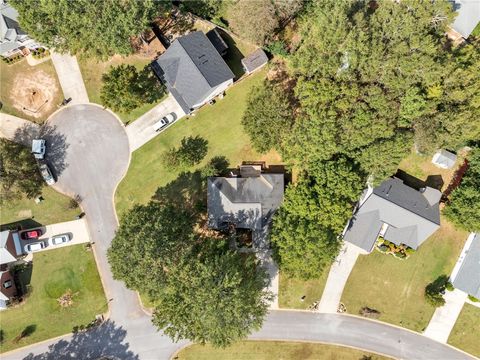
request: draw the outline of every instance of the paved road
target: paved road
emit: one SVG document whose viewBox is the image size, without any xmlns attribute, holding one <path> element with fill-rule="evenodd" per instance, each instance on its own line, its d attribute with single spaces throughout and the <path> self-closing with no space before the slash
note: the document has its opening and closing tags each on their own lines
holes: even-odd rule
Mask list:
<svg viewBox="0 0 480 360">
<path fill-rule="evenodd" d="M 20 359 L 96 359 L 104 355 L 115 356 L 120 359 L 167 359 L 188 342 L 174 343 L 154 328 L 149 317 L 140 308 L 136 294 L 124 287 L 123 283 L 113 280 L 107 261 L 106 252 L 118 226 L 112 199 L 116 185 L 127 169 L 130 154 L 127 137 L 124 128 L 112 114 L 94 105 L 75 105 L 66 108 L 54 115 L 48 123 L 47 142 L 48 159 L 58 176 L 57 189 L 70 194 L 78 194 L 82 199 L 81 204 L 85 212 L 91 238 L 95 243 L 94 248 L 105 291 L 110 303 L 110 320 L 91 332 L 66 336 L 3 355 L 3 360 Z M 418 334 L 384 324 L 345 315 L 287 311 L 272 311 L 260 331 L 252 335 L 252 339 L 306 340 L 349 345 L 383 353 L 400 358 L 450 360 L 472 358 L 462 353 Z"/>
<path fill-rule="evenodd" d="M 51 56 L 52 61 L 57 73 L 65 98 L 72 98 L 71 104 L 85 104 L 89 103 L 88 95 L 84 84 L 83 79 L 76 57 L 68 54 L 60 54 L 52 51 Z"/>
<path fill-rule="evenodd" d="M 153 130 L 153 124 L 159 120 L 164 116 L 172 112 L 176 114 L 177 120 L 186 115 L 171 94 L 166 99 L 149 111 L 141 116 L 131 124 L 126 127 L 126 131 L 130 142 L 131 151 L 134 151 L 152 139 L 160 133 Z"/>
<path fill-rule="evenodd" d="M 339 254 L 332 265 L 330 269 L 326 284 L 318 307 L 318 311 L 324 313 L 336 313 L 338 308 L 345 285 L 358 257 L 362 251 L 361 249 L 352 244 L 345 242 Z"/>
</svg>

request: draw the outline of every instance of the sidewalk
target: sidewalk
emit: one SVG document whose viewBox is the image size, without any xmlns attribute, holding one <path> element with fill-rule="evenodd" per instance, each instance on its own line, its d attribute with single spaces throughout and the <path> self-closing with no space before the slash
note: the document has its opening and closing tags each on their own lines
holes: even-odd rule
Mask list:
<svg viewBox="0 0 480 360">
<path fill-rule="evenodd" d="M 154 132 L 153 125 L 163 117 L 170 113 L 175 113 L 176 117 L 175 122 L 185 115 L 184 111 L 183 111 L 171 94 L 169 94 L 168 97 L 149 111 L 141 116 L 132 123 L 126 127 L 127 136 L 129 137 L 130 148 L 132 152 L 139 148 L 165 130 L 166 128 L 159 132 Z"/>
<path fill-rule="evenodd" d="M 336 313 L 338 308 L 345 285 L 358 257 L 362 250 L 354 245 L 345 242 L 340 251 L 340 253 L 331 267 L 317 312 L 328 313 Z"/>
<path fill-rule="evenodd" d="M 51 59 L 56 70 L 64 95 L 65 99 L 71 98 L 72 100 L 69 104 L 85 104 L 90 103 L 83 79 L 77 60 L 75 56 L 71 56 L 67 54 L 61 54 L 51 51 Z"/>
<path fill-rule="evenodd" d="M 459 290 L 455 289 L 454 291 L 446 291 L 444 298 L 446 302 L 444 306 L 437 308 L 424 333 L 425 336 L 443 343 L 446 343 L 451 332 L 467 298 L 467 294 Z"/>
</svg>

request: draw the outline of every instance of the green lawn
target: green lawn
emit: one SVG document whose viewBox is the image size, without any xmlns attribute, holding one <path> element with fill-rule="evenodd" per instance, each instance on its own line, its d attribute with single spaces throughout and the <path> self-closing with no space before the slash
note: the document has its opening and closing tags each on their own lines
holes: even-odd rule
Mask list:
<svg viewBox="0 0 480 360">
<path fill-rule="evenodd" d="M 79 58 L 79 64 L 90 102 L 102 104 L 100 97 L 100 92 L 102 85 L 102 75 L 109 70 L 110 66 L 117 66 L 121 64 L 125 64 L 134 65 L 140 71 L 153 60 L 139 55 L 133 55 L 126 57 L 116 55 L 108 60 L 103 62 L 93 59 Z M 161 101 L 160 99 L 157 103 L 143 105 L 129 113 L 124 113 L 118 112 L 116 113 L 124 123 L 131 122 L 151 109 Z"/>
<path fill-rule="evenodd" d="M 479 38 L 480 36 L 480 23 L 478 23 L 477 26 L 476 26 L 471 34 L 472 35 L 475 37 Z"/>
<path fill-rule="evenodd" d="M 2 352 L 44 340 L 71 332 L 74 326 L 85 325 L 94 320 L 95 315 L 103 313 L 107 310 L 107 304 L 92 252 L 85 250 L 85 245 L 76 245 L 34 254 L 33 271 L 31 277 L 31 292 L 24 303 L 15 308 L 11 308 L 2 312 L 0 326 L 3 337 Z M 69 289 L 74 293 L 73 305 L 62 309 L 56 300 Z M 32 328 L 31 335 L 16 343 L 12 341 L 27 327 Z"/>
<path fill-rule="evenodd" d="M 330 268 L 328 266 L 320 275 L 317 279 L 305 280 L 291 278 L 280 273 L 279 280 L 279 308 L 306 309 L 315 302 L 320 300 L 324 289 Z M 301 299 L 304 295 L 305 297 L 302 302 Z"/>
<path fill-rule="evenodd" d="M 208 155 L 196 168 L 203 166 L 212 156 L 225 156 L 230 162 L 230 166 L 236 166 L 244 160 L 264 160 L 271 164 L 280 162 L 278 155 L 272 153 L 262 156 L 256 153 L 251 147 L 248 135 L 243 130 L 241 119 L 246 106 L 247 97 L 252 87 L 262 81 L 265 75 L 264 70 L 233 86 L 228 90 L 224 99 L 218 100 L 214 106 L 208 105 L 199 110 L 196 116 L 185 117 L 181 119 L 148 143 L 133 153 L 128 173 L 119 186 L 115 197 L 117 213 L 121 215 L 134 204 L 148 202 L 157 189 L 177 178 L 179 172 L 170 172 L 164 169 L 162 162 L 163 154 L 172 146 L 178 147 L 182 138 L 190 135 L 202 137 L 208 141 Z"/>
<path fill-rule="evenodd" d="M 34 66 L 30 66 L 25 58 L 15 64 L 9 65 L 0 60 L 0 101 L 2 104 L 1 111 L 13 115 L 42 124 L 48 117 L 52 113 L 57 110 L 57 104 L 60 104 L 63 99 L 63 95 L 54 66 L 50 60 Z M 48 103 L 42 108 L 45 110 L 40 117 L 36 118 L 31 116 L 17 108 L 14 107 L 14 101 L 19 99 L 12 99 L 12 89 L 17 86 L 14 85 L 19 73 L 21 78 L 30 78 L 34 82 L 39 71 L 46 73 L 54 82 L 55 86 L 50 86 L 49 90 L 52 91 L 52 97 L 48 98 Z"/>
<path fill-rule="evenodd" d="M 456 347 L 474 355 L 480 358 L 480 308 L 466 303 L 463 308 L 458 319 L 457 320 L 448 340 L 448 343 Z"/>
<path fill-rule="evenodd" d="M 268 360 L 272 359 L 281 360 L 316 360 L 320 359 L 325 360 L 360 360 L 364 356 L 371 356 L 370 360 L 377 360 L 390 359 L 387 357 L 373 354 L 366 351 L 344 347 L 317 343 L 266 341 L 242 341 L 236 343 L 229 347 L 224 349 L 215 349 L 208 345 L 202 345 L 194 344 L 180 351 L 173 359 L 180 360 Z"/>
<path fill-rule="evenodd" d="M 422 331 L 427 325 L 435 310 L 431 305 L 427 304 L 424 298 L 424 290 L 426 285 L 441 275 L 449 275 L 456 261 L 467 238 L 468 233 L 456 229 L 442 217 L 442 225 L 440 229 L 418 248 L 419 249 L 406 260 L 400 260 L 390 255 L 386 255 L 374 250 L 370 255 L 360 256 L 349 278 L 342 296 L 342 301 L 346 306 L 348 313 L 358 314 L 360 309 L 365 306 L 375 309 L 381 312 L 379 320 L 402 326 L 417 331 Z"/>
<path fill-rule="evenodd" d="M 0 223 L 5 224 L 18 221 L 25 219 L 31 219 L 43 225 L 73 220 L 82 211 L 79 209 L 69 209 L 68 207 L 70 198 L 57 192 L 50 187 L 44 186 L 42 190 L 42 196 L 45 200 L 38 204 L 35 203 L 34 199 L 27 199 L 25 196 L 18 200 L 12 201 L 7 204 L 2 205 L 0 215 Z"/>
</svg>

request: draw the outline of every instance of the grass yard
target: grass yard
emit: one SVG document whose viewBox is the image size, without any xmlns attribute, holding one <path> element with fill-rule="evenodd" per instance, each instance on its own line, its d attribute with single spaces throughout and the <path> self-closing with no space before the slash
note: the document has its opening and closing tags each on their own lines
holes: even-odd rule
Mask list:
<svg viewBox="0 0 480 360">
<path fill-rule="evenodd" d="M 448 340 L 448 343 L 475 356 L 480 357 L 480 308 L 466 303 L 465 304 L 457 320 Z"/>
<path fill-rule="evenodd" d="M 94 320 L 95 315 L 103 313 L 107 310 L 107 304 L 92 251 L 86 251 L 84 245 L 76 245 L 34 254 L 30 294 L 22 305 L 1 312 L 1 320 L 0 327 L 3 335 L 2 352 L 7 351 L 71 332 L 74 326 L 85 325 Z M 58 304 L 57 299 L 69 289 L 74 293 L 72 306 L 63 308 Z M 27 326 L 30 330 L 30 335 L 17 343 L 13 341 Z"/>
<path fill-rule="evenodd" d="M 109 70 L 110 66 L 116 66 L 124 64 L 134 65 L 139 70 L 141 70 L 153 60 L 139 55 L 133 55 L 126 57 L 115 55 L 107 61 L 102 62 L 95 59 L 91 59 L 79 58 L 79 64 L 90 102 L 102 104 L 100 97 L 100 92 L 102 85 L 102 75 Z M 151 109 L 161 101 L 160 99 L 157 103 L 150 104 L 146 104 L 136 109 L 129 113 L 124 113 L 118 112 L 116 113 L 124 123 L 131 122 Z"/>
<path fill-rule="evenodd" d="M 2 61 L 0 63 L 0 101 L 2 104 L 1 111 L 16 116 L 39 123 L 43 123 L 53 112 L 57 110 L 57 105 L 61 103 L 63 99 L 63 95 L 54 66 L 50 60 L 34 66 L 28 64 L 26 58 L 10 66 Z M 23 111 L 24 107 L 31 108 L 33 112 Z"/>
<path fill-rule="evenodd" d="M 173 146 L 178 147 L 182 138 L 188 136 L 200 136 L 208 141 L 208 153 L 205 158 L 195 169 L 205 165 L 209 159 L 215 156 L 225 156 L 230 162 L 230 166 L 234 167 L 246 160 L 264 160 L 269 164 L 278 164 L 281 160 L 277 154 L 260 155 L 252 149 L 248 136 L 243 130 L 241 119 L 246 106 L 247 97 L 252 87 L 258 84 L 264 79 L 265 70 L 247 78 L 229 89 L 224 99 L 219 100 L 212 106 L 208 105 L 199 110 L 196 116 L 182 118 L 165 131 L 133 153 L 128 173 L 118 187 L 115 199 L 117 212 L 120 216 L 135 203 L 147 203 L 155 193 L 156 189 L 163 186 L 177 178 L 179 172 L 170 172 L 165 169 L 162 163 L 162 158 L 167 150 Z"/>
<path fill-rule="evenodd" d="M 427 325 L 434 312 L 434 307 L 426 303 L 424 296 L 425 286 L 441 275 L 450 275 L 455 263 L 468 236 L 467 232 L 456 229 L 442 216 L 440 229 L 418 248 L 419 249 L 406 260 L 400 260 L 391 255 L 386 255 L 374 250 L 370 255 L 360 256 L 349 278 L 342 296 L 342 301 L 346 306 L 348 313 L 359 314 L 359 310 L 366 305 L 381 312 L 379 320 L 402 326 L 417 331 L 422 331 Z"/>
<path fill-rule="evenodd" d="M 373 354 L 366 351 L 339 346 L 316 343 L 268 341 L 240 341 L 225 349 L 216 349 L 208 345 L 203 345 L 195 344 L 187 347 L 179 352 L 175 358 L 178 360 L 267 360 L 271 359 L 282 360 L 315 360 L 319 359 L 326 360 L 358 360 L 363 358 L 363 356 L 372 356 L 368 359 L 375 360 L 381 360 L 390 359 L 387 357 Z"/>
<path fill-rule="evenodd" d="M 320 300 L 324 289 L 330 268 L 328 266 L 320 275 L 317 279 L 305 280 L 291 278 L 280 273 L 279 280 L 279 308 L 306 309 L 315 302 Z M 301 301 L 302 296 L 306 297 L 302 300 Z"/>
<path fill-rule="evenodd" d="M 2 205 L 0 213 L 0 223 L 3 224 L 11 223 L 25 219 L 33 219 L 40 224 L 45 225 L 72 220 L 82 211 L 79 209 L 69 209 L 69 204 L 70 198 L 57 192 L 48 186 L 44 186 L 42 190 L 42 197 L 45 199 L 37 205 L 33 199 L 27 199 L 25 196 L 18 200 L 12 201 L 7 204 Z"/>
<path fill-rule="evenodd" d="M 436 181 L 435 177 L 439 175 L 441 176 L 443 183 L 442 190 L 445 190 L 452 178 L 456 168 L 459 165 L 463 162 L 463 157 L 458 156 L 456 165 L 451 169 L 443 169 L 438 167 L 431 163 L 432 155 L 425 156 L 425 155 L 416 154 L 413 150 L 412 153 L 401 162 L 398 169 L 407 173 L 407 174 L 415 177 L 423 181 L 427 181 L 427 185 L 433 186 Z M 428 179 L 429 174 L 432 178 Z"/>
</svg>

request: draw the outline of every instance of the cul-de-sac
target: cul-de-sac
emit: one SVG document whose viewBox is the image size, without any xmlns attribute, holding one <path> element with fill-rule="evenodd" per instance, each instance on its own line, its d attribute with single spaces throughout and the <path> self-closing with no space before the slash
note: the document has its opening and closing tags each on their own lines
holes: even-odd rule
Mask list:
<svg viewBox="0 0 480 360">
<path fill-rule="evenodd" d="M 470 360 L 480 359 L 480 0 L 0 0 L 0 358 L 7 360 Z"/>
</svg>

